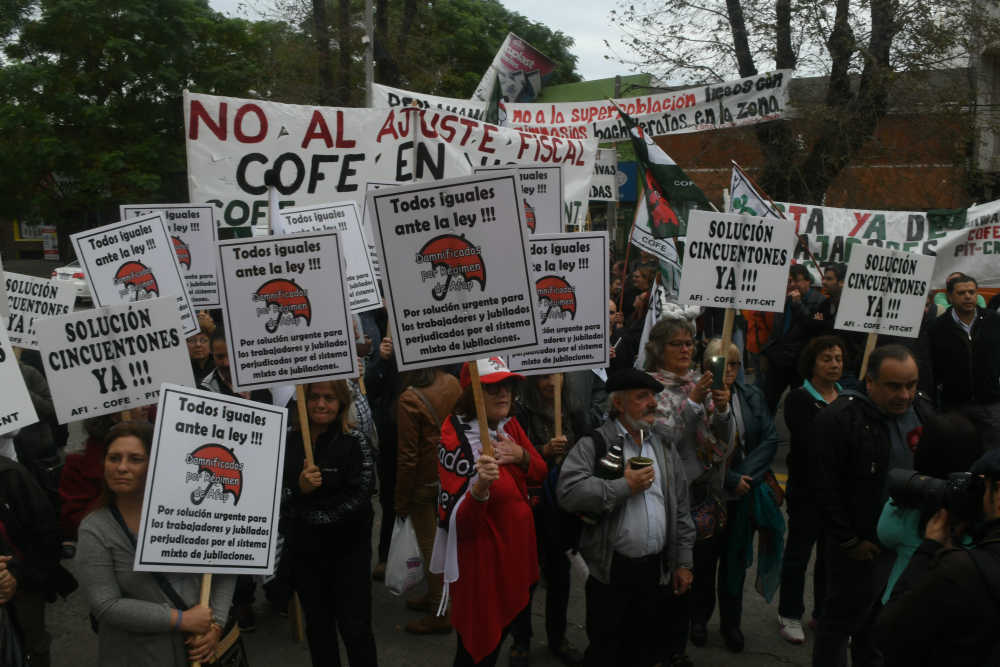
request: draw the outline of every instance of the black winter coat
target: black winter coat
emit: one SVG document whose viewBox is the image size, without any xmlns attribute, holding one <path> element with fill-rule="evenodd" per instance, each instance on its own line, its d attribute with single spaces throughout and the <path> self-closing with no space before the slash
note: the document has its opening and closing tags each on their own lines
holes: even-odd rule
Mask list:
<svg viewBox="0 0 1000 667">
<path fill-rule="evenodd" d="M 773 363 L 780 366 L 797 368 L 799 357 L 805 346 L 812 337 L 814 315 L 826 297 L 815 289 L 811 289 L 797 304 L 791 304 L 791 297 L 787 297 L 784 311 L 775 315 L 769 337 L 762 349 L 763 354 Z M 785 333 L 784 329 L 785 312 L 792 318 Z"/>
<path fill-rule="evenodd" d="M 970 337 L 955 319 L 950 308 L 928 327 L 933 366 L 934 381 L 941 385 L 940 401 L 942 405 L 961 405 L 970 403 L 989 404 L 1000 402 L 1000 313 L 978 307 Z"/>
<path fill-rule="evenodd" d="M 62 538 L 54 511 L 44 493 L 24 466 L 5 457 L 0 457 L 0 519 L 5 529 L 7 540 L 21 554 L 8 563 L 8 568 L 17 581 L 19 591 L 48 591 L 51 587 L 51 580 L 59 570 L 62 546 Z"/>
<path fill-rule="evenodd" d="M 783 414 L 786 426 L 789 431 L 789 452 L 786 458 L 788 477 L 786 492 L 803 491 L 809 489 L 808 472 L 808 451 L 814 444 L 815 419 L 822 409 L 828 405 L 824 402 L 815 398 L 803 387 L 789 391 L 784 401 Z"/>
<path fill-rule="evenodd" d="M 822 520 L 831 538 L 844 549 L 851 549 L 864 539 L 878 545 L 877 526 L 884 505 L 882 496 L 889 465 L 891 446 L 889 429 L 880 410 L 868 401 L 845 393 L 819 412 L 814 422 L 813 440 L 808 457 L 809 482 Z M 913 406 L 921 423 L 926 423 L 936 413 L 928 395 L 918 390 Z"/>
</svg>

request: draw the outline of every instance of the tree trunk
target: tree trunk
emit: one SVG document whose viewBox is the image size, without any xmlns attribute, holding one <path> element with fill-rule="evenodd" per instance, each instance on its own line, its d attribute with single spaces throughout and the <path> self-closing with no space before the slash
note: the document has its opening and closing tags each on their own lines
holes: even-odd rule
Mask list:
<svg viewBox="0 0 1000 667">
<path fill-rule="evenodd" d="M 333 78 L 330 68 L 329 37 L 325 0 L 312 0 L 313 10 L 313 16 L 317 53 L 319 88 L 319 104 L 323 106 L 333 105 L 335 101 Z"/>
<path fill-rule="evenodd" d="M 375 39 L 379 48 L 375 49 L 376 67 L 376 79 L 381 84 L 395 87 L 399 85 L 399 68 L 394 58 L 386 50 L 389 43 L 388 26 L 389 0 L 376 0 L 375 9 Z"/>
<path fill-rule="evenodd" d="M 339 0 L 338 32 L 340 75 L 338 89 L 338 106 L 351 106 L 351 29 L 350 0 Z"/>
</svg>

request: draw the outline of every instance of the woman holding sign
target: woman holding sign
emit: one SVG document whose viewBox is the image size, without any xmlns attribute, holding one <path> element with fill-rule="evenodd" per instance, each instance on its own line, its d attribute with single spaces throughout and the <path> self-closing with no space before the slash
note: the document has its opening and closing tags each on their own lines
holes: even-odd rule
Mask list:
<svg viewBox="0 0 1000 667">
<path fill-rule="evenodd" d="M 102 495 L 94 509 L 81 523 L 77 558 L 78 578 L 88 606 L 99 625 L 98 664 L 104 667 L 130 667 L 137 665 L 182 667 L 192 661 L 207 662 L 213 658 L 229 613 L 236 577 L 231 575 L 213 575 L 209 608 L 198 604 L 202 579 L 199 574 L 133 572 L 136 537 L 139 528 L 153 433 L 151 425 L 143 422 L 124 422 L 113 427 L 104 440 L 103 466 L 104 482 Z M 177 608 L 166 592 L 169 587 L 186 604 L 184 609 Z"/>
<path fill-rule="evenodd" d="M 477 362 L 493 452 L 493 457 L 484 454 L 468 362 L 461 370 L 461 384 L 464 390 L 442 430 L 438 466 L 441 482 L 438 531 L 430 571 L 444 573 L 446 595 L 438 612 L 443 611 L 449 594 L 453 597 L 452 622 L 459 636 L 454 666 L 494 665 L 515 618 L 530 603 L 531 593 L 539 578 L 535 531 L 526 486 L 541 486 L 548 469 L 515 419 L 509 417 L 513 405 L 515 384 L 525 377 L 510 372 L 499 357 Z"/>
<path fill-rule="evenodd" d="M 351 392 L 344 380 L 308 384 L 304 387 L 314 465 L 306 461 L 302 426 L 297 424 L 287 437 L 282 498 L 290 498 L 293 520 L 286 538 L 292 576 L 306 619 L 306 633 L 313 665 L 339 665 L 338 629 L 346 649 L 349 664 L 355 667 L 374 667 L 377 663 L 375 640 L 371 624 L 372 593 L 369 573 L 374 512 L 370 499 L 373 480 L 373 459 L 368 441 L 349 419 Z"/>
</svg>

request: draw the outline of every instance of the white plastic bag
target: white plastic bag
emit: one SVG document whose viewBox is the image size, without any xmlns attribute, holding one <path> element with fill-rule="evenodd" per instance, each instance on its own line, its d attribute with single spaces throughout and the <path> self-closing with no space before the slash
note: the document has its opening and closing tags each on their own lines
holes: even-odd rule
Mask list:
<svg viewBox="0 0 1000 667">
<path fill-rule="evenodd" d="M 385 574 L 385 585 L 393 594 L 401 595 L 409 590 L 423 579 L 424 574 L 422 553 L 410 517 L 402 518 L 397 517 L 392 533 L 390 549 Z"/>
</svg>

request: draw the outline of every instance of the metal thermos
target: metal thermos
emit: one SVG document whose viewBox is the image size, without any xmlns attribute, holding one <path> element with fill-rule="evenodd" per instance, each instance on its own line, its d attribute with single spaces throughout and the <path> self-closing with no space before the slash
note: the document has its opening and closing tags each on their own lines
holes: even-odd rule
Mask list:
<svg viewBox="0 0 1000 667">
<path fill-rule="evenodd" d="M 624 474 L 623 459 L 623 452 L 624 436 L 619 435 L 603 458 L 599 461 L 594 473 L 595 477 L 605 480 L 613 480 L 621 478 Z M 602 517 L 601 513 L 581 512 L 577 515 L 581 520 L 589 524 L 594 525 L 598 523 Z"/>
</svg>

